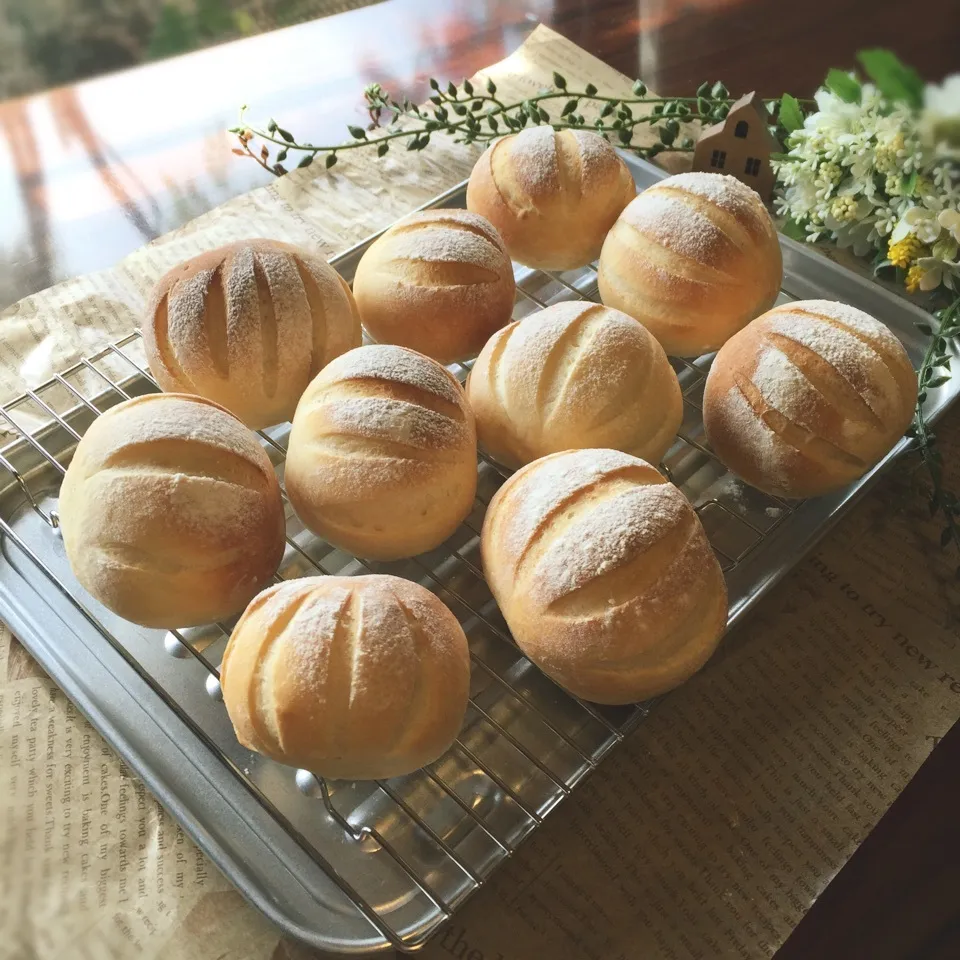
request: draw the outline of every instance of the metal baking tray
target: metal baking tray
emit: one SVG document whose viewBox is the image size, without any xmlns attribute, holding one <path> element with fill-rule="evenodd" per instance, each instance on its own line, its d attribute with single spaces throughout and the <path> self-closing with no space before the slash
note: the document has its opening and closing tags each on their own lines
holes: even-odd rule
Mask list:
<svg viewBox="0 0 960 960">
<path fill-rule="evenodd" d="M 392 947 L 409 951 L 421 946 L 583 779 L 644 719 L 653 704 L 610 709 L 581 702 L 562 692 L 519 653 L 482 577 L 478 545 L 485 507 L 507 473 L 481 456 L 476 506 L 461 528 L 441 547 L 418 558 L 392 563 L 363 562 L 309 534 L 287 505 L 288 542 L 279 577 L 387 572 L 413 579 L 435 592 L 455 612 L 470 639 L 472 664 L 471 702 L 458 740 L 441 760 L 410 776 L 377 782 L 326 782 L 250 753 L 236 742 L 220 696 L 218 667 L 233 621 L 175 632 L 144 629 L 121 620 L 92 599 L 72 577 L 55 524 L 56 501 L 62 474 L 80 436 L 100 412 L 125 398 L 158 389 L 147 373 L 139 335 L 134 333 L 0 408 L 4 425 L 17 436 L 0 451 L 0 615 L 47 671 L 243 894 L 286 932 L 315 947 L 351 954 Z M 694 503 L 724 569 L 730 596 L 730 625 L 735 624 L 812 546 L 907 445 L 905 440 L 870 474 L 841 493 L 802 502 L 777 499 L 743 486 L 713 457 L 704 440 L 699 402 L 711 357 L 673 362 L 684 391 L 684 425 L 661 467 Z M 913 323 L 928 318 L 920 309 L 787 239 L 781 239 L 786 273 L 780 301 L 820 297 L 850 302 L 886 323 L 899 335 L 916 364 L 924 344 Z M 516 318 L 561 300 L 598 298 L 594 267 L 553 274 L 517 267 Z M 289 424 L 260 434 L 281 479 Z M 956 397 L 960 380 L 928 393 L 931 421 Z M 641 189 L 664 176 L 662 170 L 625 156 Z M 371 238 L 332 262 L 348 281 Z M 426 206 L 464 206 L 465 183 Z M 454 366 L 462 380 L 468 368 Z"/>
</svg>

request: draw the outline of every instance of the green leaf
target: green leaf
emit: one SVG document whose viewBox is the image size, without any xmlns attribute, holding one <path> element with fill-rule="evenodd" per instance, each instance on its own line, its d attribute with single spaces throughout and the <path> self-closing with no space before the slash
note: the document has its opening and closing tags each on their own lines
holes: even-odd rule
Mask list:
<svg viewBox="0 0 960 960">
<path fill-rule="evenodd" d="M 487 123 L 490 129 L 495 133 L 499 132 L 499 124 L 495 116 L 487 116 Z"/>
<path fill-rule="evenodd" d="M 696 93 L 697 98 L 703 98 L 707 97 L 710 91 L 711 85 L 710 81 L 705 81 L 697 88 Z"/>
<path fill-rule="evenodd" d="M 572 99 L 566 103 L 561 111 L 560 117 L 564 117 L 574 112 L 578 105 L 578 100 Z"/>
<path fill-rule="evenodd" d="M 429 84 L 430 88 L 434 90 L 439 91 L 440 87 L 439 82 L 434 78 L 429 78 Z"/>
<path fill-rule="evenodd" d="M 555 71 L 553 74 L 553 78 L 554 86 L 561 90 L 565 90 L 567 86 L 567 82 L 565 78 L 559 73 Z"/>
<path fill-rule="evenodd" d="M 298 169 L 301 168 L 305 168 L 311 165 L 314 159 L 314 154 L 307 154 L 301 159 L 297 165 Z"/>
<path fill-rule="evenodd" d="M 357 140 L 366 140 L 366 133 L 364 129 L 355 125 L 348 125 L 348 130 L 352 137 Z"/>
<path fill-rule="evenodd" d="M 440 107 L 434 111 L 434 115 L 437 120 L 442 123 L 446 122 L 448 120 L 449 114 L 446 108 Z"/>
<path fill-rule="evenodd" d="M 596 86 L 591 83 L 588 83 L 585 88 L 585 94 L 589 97 L 593 97 L 598 91 Z"/>
<path fill-rule="evenodd" d="M 276 157 L 276 161 L 281 163 L 286 160 L 288 152 L 287 148 L 282 148 L 278 153 Z"/>
<path fill-rule="evenodd" d="M 913 195 L 918 181 L 918 172 L 915 168 L 909 176 L 905 177 L 902 181 L 901 189 L 904 196 L 909 197 Z"/>
<path fill-rule="evenodd" d="M 464 79 L 462 86 L 464 91 L 467 96 L 472 96 L 474 92 L 474 88 L 472 84 L 468 79 Z"/>
<path fill-rule="evenodd" d="M 277 132 L 278 126 L 275 120 L 271 119 L 268 123 L 267 128 L 268 133 L 272 134 Z"/>
<path fill-rule="evenodd" d="M 632 130 L 622 126 L 618 133 L 619 140 L 623 145 L 629 144 L 632 138 Z"/>
<path fill-rule="evenodd" d="M 475 112 L 480 111 L 483 105 L 483 101 L 479 100 L 474 100 L 470 107 L 471 112 Z"/>
<path fill-rule="evenodd" d="M 788 132 L 792 132 L 803 127 L 803 115 L 798 100 L 789 93 L 784 93 L 780 101 L 779 116 L 779 120 L 781 124 Z"/>
<path fill-rule="evenodd" d="M 607 103 L 601 111 L 600 115 L 601 119 L 606 117 L 613 113 L 614 109 L 614 105 L 611 103 Z"/>
<path fill-rule="evenodd" d="M 949 376 L 941 376 L 929 381 L 925 386 L 929 389 L 933 389 L 941 386 L 950 381 L 951 377 Z"/>
<path fill-rule="evenodd" d="M 382 157 L 388 152 L 389 148 L 389 142 L 383 142 L 378 145 L 377 152 L 377 157 Z"/>
<path fill-rule="evenodd" d="M 449 96 L 453 97 L 457 97 L 457 89 L 455 85 L 452 81 L 449 81 L 447 87 L 447 92 Z"/>
<path fill-rule="evenodd" d="M 860 84 L 855 78 L 845 71 L 835 68 L 829 70 L 824 85 L 832 92 L 846 102 L 855 103 L 860 101 L 862 89 Z"/>
<path fill-rule="evenodd" d="M 326 169 L 330 169 L 337 163 L 338 159 L 336 153 L 331 153 L 327 155 L 325 161 L 325 165 Z"/>
<path fill-rule="evenodd" d="M 493 80 L 488 78 L 486 82 L 486 88 L 489 94 L 492 96 L 496 94 L 497 88 Z"/>
<path fill-rule="evenodd" d="M 724 84 L 718 81 L 719 82 L 714 83 L 711 89 L 711 94 L 714 99 L 726 99 L 729 94 L 728 90 Z"/>
<path fill-rule="evenodd" d="M 538 108 L 538 112 L 540 121 L 544 123 L 549 123 L 550 119 L 549 115 L 546 110 L 542 108 Z"/>
<path fill-rule="evenodd" d="M 781 231 L 784 235 L 792 239 L 803 242 L 806 238 L 806 234 L 801 224 L 792 218 L 788 218 L 782 226 Z"/>
<path fill-rule="evenodd" d="M 294 142 L 294 136 L 288 131 L 282 128 L 277 127 L 276 132 L 288 143 Z"/>
<path fill-rule="evenodd" d="M 644 97 L 647 93 L 647 86 L 643 81 L 637 80 L 633 85 L 633 94 L 637 97 Z"/>
<path fill-rule="evenodd" d="M 696 105 L 698 114 L 702 117 L 708 115 L 710 108 L 710 106 L 707 100 L 701 96 L 698 97 Z"/>
<path fill-rule="evenodd" d="M 453 108 L 454 112 L 459 116 L 464 116 L 467 112 L 467 107 L 460 103 L 454 103 Z"/>
<path fill-rule="evenodd" d="M 859 52 L 857 57 L 869 77 L 873 80 L 881 94 L 891 100 L 905 103 L 916 110 L 922 107 L 924 84 L 919 74 L 913 69 L 903 64 L 893 52 L 883 49 L 872 49 Z"/>
</svg>

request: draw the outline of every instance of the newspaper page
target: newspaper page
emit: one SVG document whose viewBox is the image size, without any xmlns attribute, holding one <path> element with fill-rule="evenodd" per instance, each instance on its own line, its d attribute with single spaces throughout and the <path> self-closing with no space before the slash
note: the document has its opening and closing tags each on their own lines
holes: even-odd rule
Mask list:
<svg viewBox="0 0 960 960">
<path fill-rule="evenodd" d="M 423 952 L 432 960 L 525 960 L 529 958 L 751 958 L 771 955 L 960 713 L 960 653 L 956 648 L 956 616 L 960 595 L 947 559 L 925 559 L 936 552 L 938 529 L 928 518 L 918 481 L 904 465 L 866 498 L 844 524 L 774 592 L 701 674 L 659 703 L 652 715 L 498 872 Z M 21 960 L 89 958 L 296 960 L 318 956 L 289 940 L 238 895 L 5 629 L 0 632 L 0 956 Z M 428 151 L 375 160 L 355 151 L 332 171 L 299 172 L 226 204 L 125 259 L 112 270 L 69 281 L 0 312 L 0 396 L 4 400 L 135 328 L 149 288 L 167 268 L 196 253 L 242 237 L 273 236 L 333 256 L 468 176 L 477 149 L 440 141 Z M 571 83 L 627 93 L 630 81 L 552 31 L 539 26 L 515 54 L 485 71 L 508 97 L 536 91 L 560 69 Z M 942 438 L 948 464 L 960 460 L 960 431 L 954 426 Z"/>
</svg>

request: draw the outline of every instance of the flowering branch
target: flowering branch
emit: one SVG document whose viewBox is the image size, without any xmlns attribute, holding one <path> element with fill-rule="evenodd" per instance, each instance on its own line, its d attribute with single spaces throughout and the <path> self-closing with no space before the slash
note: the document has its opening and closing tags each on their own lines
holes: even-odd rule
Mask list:
<svg viewBox="0 0 960 960">
<path fill-rule="evenodd" d="M 929 503 L 931 516 L 941 515 L 944 522 L 940 540 L 942 548 L 952 543 L 960 549 L 960 500 L 943 486 L 943 459 L 935 438 L 926 420 L 924 406 L 929 391 L 945 384 L 950 378 L 950 347 L 960 339 L 960 296 L 948 306 L 934 314 L 937 324 L 936 330 L 926 324 L 918 324 L 918 328 L 930 338 L 918 374 L 920 388 L 913 422 L 906 433 L 913 438 L 932 481 L 932 492 Z M 960 564 L 955 573 L 960 579 Z"/>
<path fill-rule="evenodd" d="M 579 90 L 570 90 L 563 75 L 554 73 L 554 86 L 520 102 L 504 102 L 490 78 L 481 92 L 467 79 L 459 86 L 430 79 L 431 95 L 423 108 L 405 98 L 398 100 L 377 83 L 366 87 L 364 96 L 370 121 L 366 127 L 348 125 L 350 141 L 332 146 L 301 142 L 271 119 L 264 129 L 249 126 L 244 119 L 246 106 L 241 113 L 241 123 L 230 130 L 241 141 L 234 154 L 251 158 L 278 177 L 288 172 L 285 164 L 291 151 L 301 153 L 297 168 L 309 167 L 319 155 L 328 169 L 336 164 L 342 151 L 372 148 L 382 158 L 398 140 L 408 150 L 425 150 L 434 135 L 441 132 L 461 143 L 485 143 L 532 125 L 548 124 L 555 129 L 589 129 L 648 159 L 665 152 L 693 152 L 694 140 L 688 136 L 681 137 L 681 122 L 696 122 L 704 126 L 724 120 L 733 101 L 723 83 L 703 83 L 693 97 L 650 97 L 643 81 L 634 82 L 631 97 L 613 97 L 602 94 L 592 83 Z M 783 133 L 789 128 L 782 118 L 802 119 L 801 103 L 813 103 L 788 96 L 765 101 L 773 130 Z M 645 124 L 655 131 L 659 140 L 648 146 L 632 146 L 634 131 Z M 599 108 L 595 120 L 587 120 L 582 112 L 588 104 Z M 262 142 L 258 153 L 249 145 L 255 137 Z M 279 148 L 271 158 L 270 144 Z M 546 107 L 561 106 L 551 114 Z"/>
</svg>

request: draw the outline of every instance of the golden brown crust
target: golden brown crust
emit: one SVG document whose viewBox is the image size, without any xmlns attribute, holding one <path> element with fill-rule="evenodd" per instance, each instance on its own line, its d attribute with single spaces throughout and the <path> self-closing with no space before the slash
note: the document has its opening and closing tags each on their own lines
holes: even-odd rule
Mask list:
<svg viewBox="0 0 960 960">
<path fill-rule="evenodd" d="M 774 495 L 794 497 L 816 496 L 850 484 L 877 463 L 902 435 L 911 419 L 916 395 L 916 378 L 904 348 L 885 326 L 857 309 L 829 301 L 799 301 L 772 309 L 735 336 L 717 353 L 704 392 L 704 425 L 711 445 L 725 465 L 752 485 Z"/>
<path fill-rule="evenodd" d="M 437 597 L 413 582 L 389 576 L 307 578 L 270 587 L 254 599 L 235 627 L 221 664 L 221 683 L 225 704 L 241 744 L 281 762 L 330 778 L 377 779 L 406 774 L 437 759 L 449 747 L 462 725 L 469 689 L 470 668 L 467 640 L 456 618 Z"/>
<path fill-rule="evenodd" d="M 298 407 L 291 431 L 285 475 L 287 493 L 304 524 L 320 536 L 358 556 L 373 559 L 395 559 L 431 550 L 452 534 L 473 505 L 476 488 L 476 435 L 474 418 L 459 382 L 438 363 L 405 347 L 374 345 L 359 348 L 335 360 L 310 384 Z"/>
<path fill-rule="evenodd" d="M 582 266 L 598 258 L 603 239 L 621 211 L 636 196 L 636 187 L 628 168 L 610 144 L 598 135 L 588 131 L 554 131 L 548 127 L 534 127 L 499 140 L 479 158 L 467 187 L 467 208 L 487 218 L 501 233 L 512 258 L 530 267 L 552 270 L 564 270 Z"/>
<path fill-rule="evenodd" d="M 153 376 L 165 391 L 201 394 L 221 404 L 255 430 L 290 419 L 307 383 L 329 360 L 360 344 L 361 328 L 351 292 L 333 268 L 324 261 L 284 242 L 257 239 L 237 242 L 199 255 L 167 272 L 154 288 L 142 326 L 146 355 Z"/>
<path fill-rule="evenodd" d="M 601 703 L 626 703 L 654 696 L 680 684 L 703 665 L 715 649 L 726 622 L 726 590 L 721 571 L 697 516 L 678 489 L 642 460 L 611 450 L 581 450 L 550 455 L 519 470 L 500 489 L 489 505 L 482 532 L 481 548 L 485 577 L 519 646 L 551 678 L 578 696 Z"/>
<path fill-rule="evenodd" d="M 59 511 L 65 550 L 77 579 L 97 599 L 122 617 L 146 626 L 175 628 L 210 622 L 236 614 L 271 577 L 283 556 L 285 523 L 279 485 L 269 460 L 254 436 L 226 410 L 201 397 L 155 393 L 121 403 L 96 419 L 77 446 L 61 488 Z"/>
<path fill-rule="evenodd" d="M 645 190 L 625 209 L 605 240 L 600 258 L 598 282 L 602 301 L 636 318 L 658 339 L 669 355 L 690 357 L 717 349 L 733 334 L 775 303 L 782 277 L 782 259 L 775 228 L 758 195 L 735 178 L 718 174 L 694 173 L 672 176 Z"/>
<path fill-rule="evenodd" d="M 491 334 L 508 322 L 514 306 L 515 288 L 512 266 L 499 234 L 486 220 L 465 210 L 439 209 L 414 214 L 388 230 L 370 246 L 359 263 L 354 281 L 354 294 L 363 325 L 376 342 L 406 346 L 445 364 L 475 357 Z"/>
<path fill-rule="evenodd" d="M 671 445 L 682 418 L 682 396 L 677 378 L 658 342 L 639 323 L 624 314 L 598 304 L 568 302 L 556 304 L 512 324 L 495 334 L 484 348 L 471 371 L 466 394 L 476 417 L 479 444 L 495 459 L 513 469 L 545 455 L 569 449 L 589 447 L 618 449 L 657 463 Z"/>
</svg>

